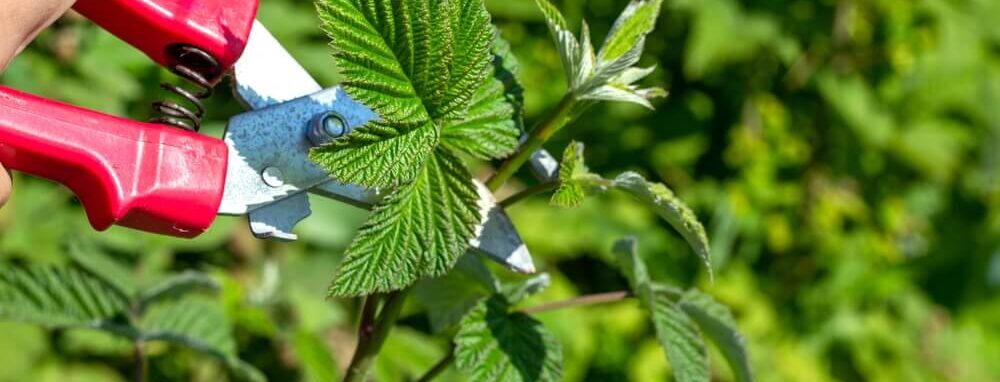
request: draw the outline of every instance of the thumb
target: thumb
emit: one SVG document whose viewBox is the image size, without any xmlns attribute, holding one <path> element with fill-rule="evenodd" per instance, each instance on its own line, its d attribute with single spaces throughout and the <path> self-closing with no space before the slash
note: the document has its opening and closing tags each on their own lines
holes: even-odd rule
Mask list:
<svg viewBox="0 0 1000 382">
<path fill-rule="evenodd" d="M 3 168 L 2 164 L 0 164 L 0 206 L 3 206 L 7 201 L 10 195 L 11 189 L 11 179 L 9 174 L 7 170 Z"/>
</svg>

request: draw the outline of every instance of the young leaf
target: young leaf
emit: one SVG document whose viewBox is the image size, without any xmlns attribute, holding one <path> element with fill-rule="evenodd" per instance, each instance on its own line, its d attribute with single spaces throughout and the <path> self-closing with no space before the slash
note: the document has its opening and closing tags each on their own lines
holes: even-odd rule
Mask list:
<svg viewBox="0 0 1000 382">
<path fill-rule="evenodd" d="M 625 172 L 610 181 L 590 172 L 586 165 L 583 157 L 584 147 L 582 143 L 572 142 L 565 151 L 560 169 L 560 186 L 552 196 L 551 204 L 564 207 L 575 207 L 582 203 L 587 192 L 600 193 L 610 188 L 618 189 L 628 193 L 649 206 L 683 236 L 705 265 L 709 272 L 709 278 L 713 277 L 708 239 L 704 228 L 693 211 L 670 190 L 665 185 L 648 181 L 639 174 L 632 172 Z"/>
<path fill-rule="evenodd" d="M 633 238 L 628 238 L 616 243 L 613 250 L 623 271 L 640 303 L 649 311 L 659 342 L 666 352 L 677 380 L 683 382 L 710 381 L 708 352 L 698 327 L 673 298 L 675 294 L 668 289 L 655 284 L 650 279 L 645 266 L 637 251 L 637 241 Z"/>
<path fill-rule="evenodd" d="M 124 313 L 128 309 L 129 303 L 124 292 L 94 275 L 74 267 L 62 268 L 35 266 L 22 266 L 7 263 L 0 270 L 0 319 L 14 320 L 51 327 L 98 327 L 106 321 Z"/>
<path fill-rule="evenodd" d="M 664 184 L 649 182 L 640 175 L 633 172 L 627 172 L 621 174 L 614 179 L 613 184 L 615 188 L 625 191 L 643 202 L 653 207 L 656 212 L 680 233 L 702 259 L 709 273 L 709 278 L 713 276 L 708 239 L 703 226 L 693 211 L 677 197 Z"/>
<path fill-rule="evenodd" d="M 481 218 L 477 205 L 479 195 L 475 185 L 470 182 L 471 176 L 458 159 L 443 149 L 438 149 L 413 183 L 391 194 L 380 204 L 374 208 L 368 222 L 362 228 L 350 247 L 330 291 L 331 295 L 354 296 L 389 292 L 407 287 L 420 278 L 442 275 L 450 269 L 468 246 L 468 241 Z"/>
<path fill-rule="evenodd" d="M 235 374 L 242 379 L 252 381 L 265 381 L 263 374 L 251 365 L 239 359 L 236 353 L 236 348 L 232 333 L 232 328 L 220 306 L 216 303 L 202 298 L 188 298 L 181 300 L 154 306 L 143 316 L 140 324 L 141 338 L 146 341 L 163 341 L 187 347 L 219 359 Z"/>
<path fill-rule="evenodd" d="M 753 379 L 744 337 L 738 332 L 735 320 L 727 307 L 717 302 L 710 296 L 697 290 L 690 290 L 685 293 L 680 302 L 680 306 L 684 311 L 719 348 L 733 372 L 735 380 L 739 382 L 752 382 Z"/>
<path fill-rule="evenodd" d="M 616 21 L 599 52 L 595 55 L 587 23 L 583 22 L 580 40 L 571 33 L 562 15 L 548 0 L 535 0 L 544 15 L 555 42 L 570 85 L 570 92 L 583 101 L 577 108 L 577 113 L 597 101 L 614 101 L 635 103 L 648 108 L 652 108 L 649 99 L 666 96 L 666 92 L 658 88 L 640 89 L 635 83 L 649 74 L 653 70 L 634 68 L 641 56 L 645 42 L 645 38 L 654 28 L 660 11 L 662 0 L 633 0 Z"/>
<path fill-rule="evenodd" d="M 523 115 L 523 89 L 517 79 L 519 65 L 516 58 L 511 51 L 509 43 L 496 30 L 493 51 L 492 76 L 477 89 L 464 118 L 450 122 L 442 128 L 442 145 L 455 152 L 463 152 L 484 160 L 504 158 L 513 153 L 518 146 L 518 139 L 523 129 L 522 121 Z"/>
<path fill-rule="evenodd" d="M 318 6 L 324 29 L 331 38 L 334 58 L 345 80 L 342 84 L 346 92 L 358 101 L 372 108 L 381 118 L 362 127 L 328 145 L 313 151 L 312 159 L 327 169 L 336 180 L 372 188 L 391 188 L 414 181 L 438 143 L 441 126 L 448 121 L 461 119 L 476 91 L 486 78 L 493 36 L 488 14 L 481 0 L 439 1 L 424 0 L 404 1 L 376 0 L 320 0 Z"/>
<path fill-rule="evenodd" d="M 470 380 L 482 381 L 561 381 L 562 352 L 560 343 L 535 319 L 523 313 L 510 312 L 510 303 L 499 294 L 480 304 L 462 320 L 460 329 L 454 340 L 456 365 L 469 376 Z"/>
<path fill-rule="evenodd" d="M 584 144 L 574 141 L 569 144 L 565 150 L 559 172 L 560 187 L 553 194 L 550 201 L 553 205 L 561 207 L 577 207 L 584 201 L 588 188 L 596 185 L 603 180 L 591 173 L 587 167 L 584 160 Z"/>
<path fill-rule="evenodd" d="M 645 37 L 653 31 L 660 12 L 662 0 L 632 0 L 613 25 L 598 55 L 600 62 L 605 63 L 613 62 L 625 56 L 637 46 L 642 47 L 645 43 Z"/>
</svg>

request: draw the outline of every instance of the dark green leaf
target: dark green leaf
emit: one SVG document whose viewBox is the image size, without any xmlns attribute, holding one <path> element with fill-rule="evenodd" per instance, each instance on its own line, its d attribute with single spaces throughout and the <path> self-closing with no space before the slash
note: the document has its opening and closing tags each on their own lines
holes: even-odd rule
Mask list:
<svg viewBox="0 0 1000 382">
<path fill-rule="evenodd" d="M 509 311 L 510 305 L 502 296 L 495 296 L 482 303 L 462 320 L 461 327 L 455 338 L 456 366 L 475 381 L 559 381 L 562 377 L 562 352 L 560 343 L 544 328 L 540 322 L 525 314 Z"/>
<path fill-rule="evenodd" d="M 124 292 L 94 275 L 74 267 L 65 268 L 34 266 L 23 266 L 7 263 L 0 270 L 0 318 L 37 324 L 50 327 L 85 326 L 96 327 L 113 318 L 126 312 L 129 305 L 128 300 Z"/>
</svg>

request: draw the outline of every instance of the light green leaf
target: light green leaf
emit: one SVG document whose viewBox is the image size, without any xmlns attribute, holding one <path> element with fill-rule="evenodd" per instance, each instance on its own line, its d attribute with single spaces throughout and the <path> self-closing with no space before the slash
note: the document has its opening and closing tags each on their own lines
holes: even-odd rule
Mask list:
<svg viewBox="0 0 1000 382">
<path fill-rule="evenodd" d="M 572 142 L 565 150 L 560 169 L 560 186 L 552 196 L 551 204 L 564 207 L 575 207 L 582 203 L 587 193 L 602 193 L 611 188 L 625 191 L 649 206 L 681 234 L 700 258 L 709 272 L 709 278 L 713 277 L 708 239 L 704 227 L 692 210 L 678 198 L 665 185 L 648 181 L 639 174 L 632 172 L 622 173 L 613 180 L 608 180 L 590 172 L 585 163 L 583 143 Z"/>
<path fill-rule="evenodd" d="M 646 304 L 649 309 L 658 340 L 665 350 L 671 365 L 675 379 L 679 382 L 709 382 L 711 378 L 707 348 L 698 326 L 681 308 L 679 304 L 666 293 L 659 292 L 653 294 L 654 299 Z"/>
<path fill-rule="evenodd" d="M 74 267 L 64 268 L 33 266 L 24 266 L 7 263 L 0 268 L 0 319 L 19 321 L 51 327 L 98 327 L 127 311 L 129 304 L 125 293 L 98 277 Z"/>
<path fill-rule="evenodd" d="M 373 109 L 381 118 L 362 127 L 328 145 L 312 151 L 312 159 L 327 169 L 336 180 L 372 188 L 392 188 L 414 181 L 439 142 L 441 126 L 449 121 L 462 119 L 476 91 L 486 78 L 493 36 L 488 14 L 481 1 L 471 0 L 450 1 L 320 0 L 317 5 L 324 29 L 332 40 L 335 61 L 344 77 L 343 87 L 353 98 Z"/>
<path fill-rule="evenodd" d="M 554 192 L 551 198 L 550 203 L 556 206 L 563 207 L 577 207 L 584 201 L 588 189 L 595 186 L 599 187 L 603 180 L 596 175 L 591 173 L 585 163 L 584 156 L 584 151 L 585 147 L 582 143 L 573 141 L 569 144 L 565 150 L 560 167 L 559 175 L 560 185 L 558 189 Z"/>
<path fill-rule="evenodd" d="M 753 382 L 753 376 L 749 362 L 749 358 L 744 337 L 739 333 L 735 320 L 727 307 L 717 302 L 710 296 L 697 290 L 690 290 L 685 293 L 680 302 L 680 306 L 692 320 L 698 324 L 703 332 L 717 345 L 733 371 L 735 380 L 739 382 Z"/>
<path fill-rule="evenodd" d="M 142 341 L 163 341 L 187 347 L 219 359 L 239 378 L 251 381 L 262 381 L 267 380 L 260 371 L 238 358 L 232 332 L 232 327 L 218 303 L 202 298 L 194 297 L 153 306 L 142 318 L 139 324 Z"/>
<path fill-rule="evenodd" d="M 460 257 L 454 268 L 445 275 L 437 278 L 422 280 L 415 285 L 413 297 L 425 308 L 433 331 L 439 333 L 459 323 L 464 316 L 482 300 L 500 291 L 499 283 L 490 272 L 479 256 L 467 254 Z"/>
<path fill-rule="evenodd" d="M 471 175 L 463 166 L 459 159 L 443 149 L 438 149 L 412 184 L 395 191 L 373 209 L 371 216 L 350 247 L 330 290 L 332 296 L 356 296 L 374 293 L 385 293 L 407 287 L 422 277 L 435 277 L 445 274 L 468 247 L 468 242 L 481 218 L 477 205 L 479 195 L 476 186 L 470 181 Z"/>
<path fill-rule="evenodd" d="M 511 305 L 501 296 L 497 295 L 483 302 L 462 320 L 460 329 L 454 340 L 455 348 L 456 366 L 474 381 L 559 381 L 562 377 L 562 349 L 558 341 L 535 319 L 523 313 L 509 311 Z"/>
<path fill-rule="evenodd" d="M 464 152 L 483 160 L 504 158 L 513 153 L 518 147 L 518 139 L 523 129 L 522 121 L 523 115 L 523 90 L 517 78 L 519 67 L 517 60 L 511 51 L 509 43 L 503 39 L 497 30 L 493 48 L 492 78 L 482 83 L 473 97 L 467 113 L 462 119 L 449 122 L 442 128 L 441 144 L 454 152 Z"/>
<path fill-rule="evenodd" d="M 655 27 L 660 11 L 662 0 L 632 0 L 621 14 L 611 29 L 598 55 L 600 62 L 605 63 L 613 62 L 627 55 L 637 46 L 641 48 L 645 43 L 645 38 Z M 627 66 L 635 65 L 632 63 Z"/>
<path fill-rule="evenodd" d="M 680 295 L 669 288 L 654 284 L 650 279 L 645 264 L 638 255 L 636 239 L 628 238 L 616 243 L 613 250 L 623 272 L 628 280 L 634 293 L 639 299 L 641 304 L 649 311 L 659 342 L 666 352 L 677 380 L 683 382 L 710 381 L 709 360 L 706 346 L 696 323 L 689 317 L 675 300 Z"/>
<path fill-rule="evenodd" d="M 338 369 L 333 355 L 321 336 L 309 332 L 305 330 L 299 329 L 295 333 L 292 339 L 292 346 L 295 352 L 298 363 L 303 375 L 302 382 L 334 382 L 340 379 Z"/>
<path fill-rule="evenodd" d="M 638 199 L 654 208 L 655 212 L 664 219 L 682 235 L 689 244 L 702 259 L 709 273 L 709 278 L 713 276 L 708 239 L 704 228 L 693 211 L 670 190 L 664 184 L 649 182 L 639 174 L 632 172 L 627 172 L 621 174 L 614 179 L 613 184 L 615 188 L 625 191 Z"/>
<path fill-rule="evenodd" d="M 171 276 L 147 290 L 142 292 L 138 298 L 139 307 L 139 311 L 145 311 L 150 305 L 180 298 L 192 293 L 202 292 L 209 293 L 215 293 L 219 291 L 220 287 L 219 283 L 209 275 L 193 271 L 190 271 Z"/>
<path fill-rule="evenodd" d="M 574 113 L 579 113 L 598 101 L 614 101 L 635 103 L 651 109 L 650 99 L 665 96 L 667 92 L 657 88 L 641 89 L 633 83 L 648 75 L 653 69 L 641 69 L 632 67 L 640 60 L 644 48 L 646 36 L 654 29 L 660 11 L 662 0 L 632 0 L 613 26 L 600 51 L 595 54 L 587 22 L 583 21 L 579 40 L 571 33 L 561 13 L 547 0 L 535 0 L 546 20 L 558 50 L 570 87 L 569 91 L 581 101 L 574 109 Z"/>
</svg>

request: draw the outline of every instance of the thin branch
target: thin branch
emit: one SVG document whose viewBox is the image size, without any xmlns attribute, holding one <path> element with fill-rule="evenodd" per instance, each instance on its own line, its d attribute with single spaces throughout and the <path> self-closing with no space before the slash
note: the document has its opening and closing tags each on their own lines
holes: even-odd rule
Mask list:
<svg viewBox="0 0 1000 382">
<path fill-rule="evenodd" d="M 515 204 L 522 200 L 535 195 L 553 190 L 559 187 L 560 183 L 556 180 L 551 182 L 541 183 L 523 190 L 509 197 L 501 202 L 501 206 L 505 208 Z"/>
<path fill-rule="evenodd" d="M 574 307 L 607 303 L 622 301 L 630 296 L 630 293 L 625 291 L 620 291 L 616 292 L 611 292 L 582 296 L 567 300 L 549 303 L 523 309 L 521 312 L 529 315 Z"/>
<path fill-rule="evenodd" d="M 429 382 L 438 376 L 449 367 L 451 366 L 455 359 L 454 356 L 454 349 L 449 349 L 445 357 L 436 364 L 427 372 L 421 377 L 416 382 Z"/>
<path fill-rule="evenodd" d="M 148 365 L 144 341 L 140 340 L 134 342 L 134 347 L 133 349 L 135 361 L 135 375 L 134 377 L 136 382 L 144 382 L 147 380 L 148 370 Z"/>
<path fill-rule="evenodd" d="M 571 94 L 566 94 L 551 114 L 534 128 L 528 138 L 515 154 L 503 162 L 492 178 L 488 180 L 486 184 L 491 191 L 496 191 L 501 187 L 528 161 L 535 151 L 539 149 L 557 132 L 572 120 L 574 108 L 578 105 L 576 98 Z"/>
</svg>

